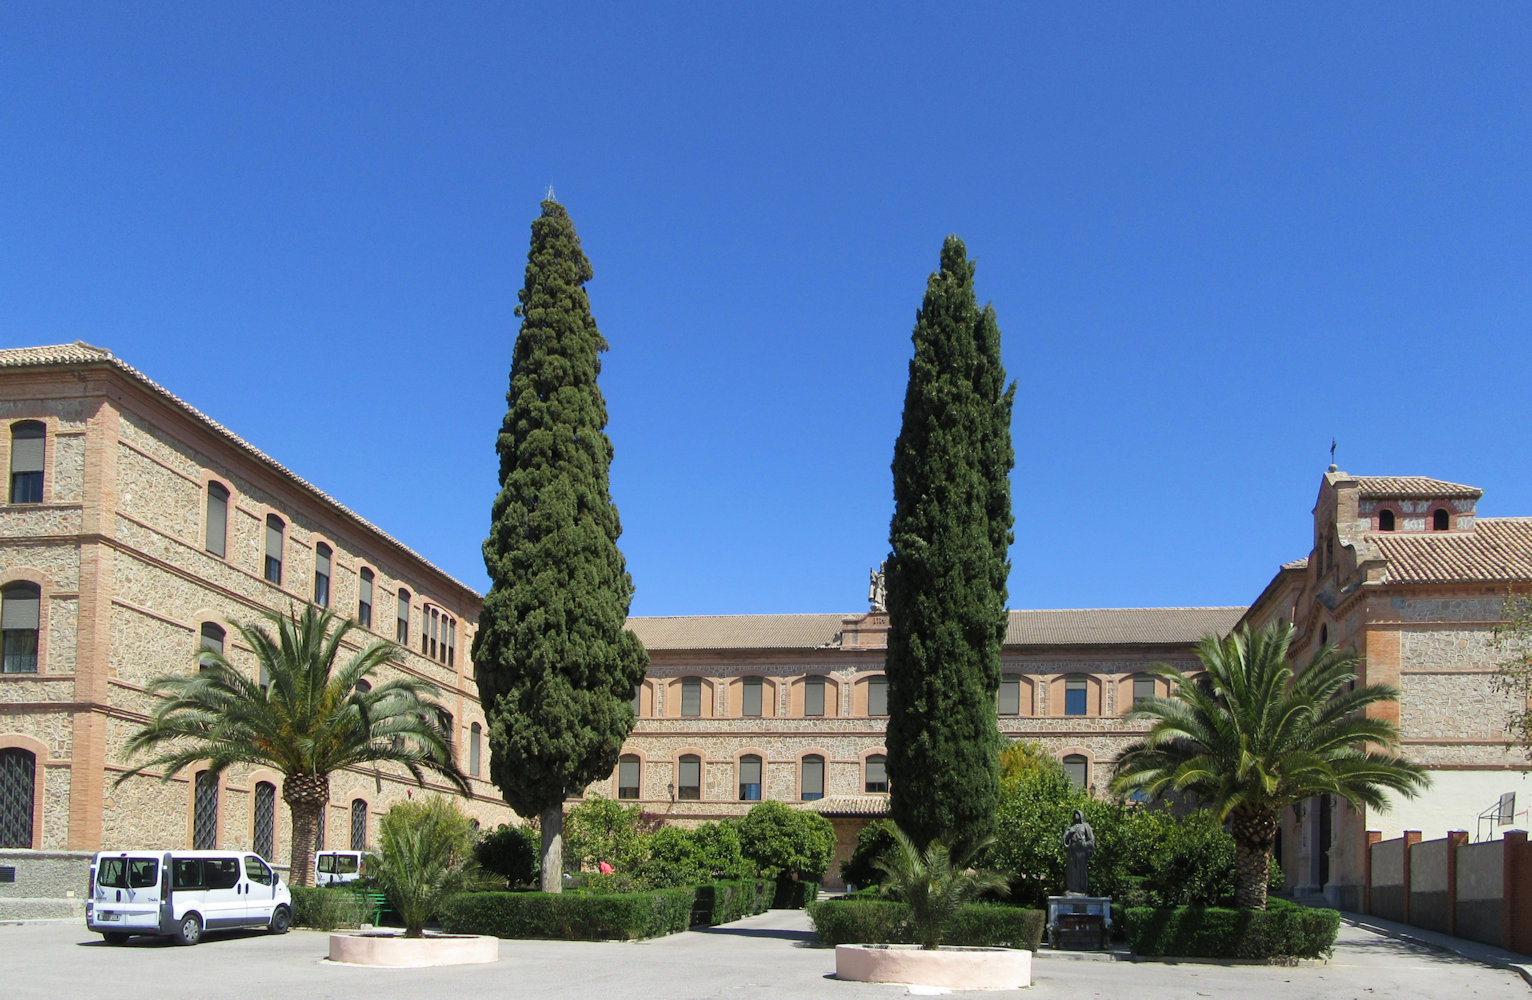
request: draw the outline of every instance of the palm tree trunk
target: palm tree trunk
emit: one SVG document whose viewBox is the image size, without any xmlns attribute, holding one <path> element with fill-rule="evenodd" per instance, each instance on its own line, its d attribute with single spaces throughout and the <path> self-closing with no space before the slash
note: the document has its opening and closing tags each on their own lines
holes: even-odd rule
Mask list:
<svg viewBox="0 0 1532 1000">
<path fill-rule="evenodd" d="M 283 798 L 292 812 L 292 841 L 290 851 L 289 884 L 296 886 L 312 886 L 314 882 L 314 861 L 320 814 L 329 801 L 329 784 L 327 775 L 286 775 L 283 784 Z"/>
<path fill-rule="evenodd" d="M 1237 810 L 1231 814 L 1231 833 L 1235 842 L 1235 902 L 1238 909 L 1266 910 L 1269 881 L 1269 865 L 1277 828 L 1275 812 L 1269 810 Z"/>
<path fill-rule="evenodd" d="M 540 818 L 541 842 L 542 847 L 540 885 L 543 892 L 558 894 L 562 892 L 562 851 L 563 803 L 560 802 L 543 810 Z"/>
</svg>

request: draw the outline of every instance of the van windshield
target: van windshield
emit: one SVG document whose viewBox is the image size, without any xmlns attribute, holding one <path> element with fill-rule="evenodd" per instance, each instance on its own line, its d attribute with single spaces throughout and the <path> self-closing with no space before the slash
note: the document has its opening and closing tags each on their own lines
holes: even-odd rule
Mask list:
<svg viewBox="0 0 1532 1000">
<path fill-rule="evenodd" d="M 156 886 L 158 879 L 158 860 L 153 858 L 118 858 L 102 858 L 98 867 L 97 884 L 103 887 L 124 889 L 129 888 L 146 888 Z"/>
</svg>

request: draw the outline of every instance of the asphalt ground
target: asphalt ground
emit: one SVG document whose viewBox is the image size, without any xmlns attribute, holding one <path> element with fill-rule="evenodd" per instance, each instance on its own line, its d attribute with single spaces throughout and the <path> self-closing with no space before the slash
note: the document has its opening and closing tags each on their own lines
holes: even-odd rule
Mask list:
<svg viewBox="0 0 1532 1000">
<path fill-rule="evenodd" d="M 327 962 L 328 935 L 299 929 L 278 937 L 256 932 L 209 934 L 202 944 L 188 948 L 137 937 L 126 946 L 108 946 L 79 922 L 0 925 L 0 1000 L 63 1000 L 84 995 L 109 1000 L 288 1000 L 421 1000 L 427 998 L 518 1000 L 624 1000 L 628 998 L 763 1000 L 810 997 L 852 1000 L 935 993 L 893 985 L 842 982 L 833 978 L 834 952 L 808 946 L 811 935 L 802 911 L 774 911 L 728 925 L 644 942 L 618 943 L 502 941 L 498 964 L 417 970 L 360 968 Z M 1346 924 L 1329 963 L 1306 962 L 1293 967 L 1112 960 L 1103 955 L 1075 957 L 1043 951 L 1033 960 L 1033 986 L 1025 996 L 1063 1000 L 1222 997 L 1262 1000 L 1288 998 L 1530 998 L 1532 989 L 1514 972 Z M 993 998 L 996 993 L 976 992 L 950 995 Z"/>
</svg>

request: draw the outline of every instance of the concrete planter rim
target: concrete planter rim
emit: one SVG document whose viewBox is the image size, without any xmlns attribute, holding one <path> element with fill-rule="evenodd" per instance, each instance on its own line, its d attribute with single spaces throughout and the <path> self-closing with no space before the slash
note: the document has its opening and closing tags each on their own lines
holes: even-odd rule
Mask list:
<svg viewBox="0 0 1532 1000">
<path fill-rule="evenodd" d="M 405 938 L 402 931 L 368 930 L 332 932 L 329 937 L 329 958 L 330 963 L 381 968 L 422 968 L 455 965 L 492 963 L 499 961 L 499 939 L 493 936 L 428 933 L 419 938 Z"/>
<path fill-rule="evenodd" d="M 892 983 L 958 989 L 1016 989 L 1030 986 L 1032 952 L 1024 949 L 970 946 L 945 946 L 929 951 L 912 944 L 844 944 L 836 946 L 836 977 L 848 981 Z"/>
</svg>

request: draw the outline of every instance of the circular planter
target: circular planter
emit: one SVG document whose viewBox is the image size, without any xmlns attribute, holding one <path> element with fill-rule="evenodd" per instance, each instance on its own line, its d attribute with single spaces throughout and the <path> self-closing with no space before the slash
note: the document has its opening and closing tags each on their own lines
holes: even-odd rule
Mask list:
<svg viewBox="0 0 1532 1000">
<path fill-rule="evenodd" d="M 1016 989 L 1030 986 L 1031 951 L 1017 949 L 965 947 L 944 947 L 930 952 L 915 945 L 890 945 L 845 944 L 836 946 L 836 978 L 853 981 L 892 983 L 960 989 Z"/>
<path fill-rule="evenodd" d="M 499 938 L 490 936 L 454 935 L 430 935 L 420 938 L 405 938 L 399 934 L 369 932 L 365 933 L 334 933 L 330 935 L 329 960 L 336 963 L 381 967 L 410 968 L 489 963 L 499 961 Z"/>
</svg>

